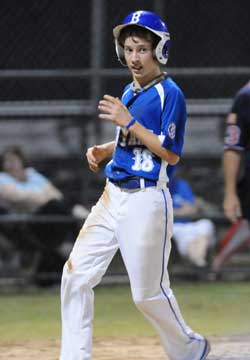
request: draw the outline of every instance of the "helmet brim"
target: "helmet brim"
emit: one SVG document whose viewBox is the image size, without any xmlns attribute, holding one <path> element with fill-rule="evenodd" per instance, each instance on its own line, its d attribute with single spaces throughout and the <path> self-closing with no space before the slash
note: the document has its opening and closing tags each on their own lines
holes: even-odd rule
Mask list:
<svg viewBox="0 0 250 360">
<path fill-rule="evenodd" d="M 161 38 L 167 34 L 169 35 L 169 33 L 167 33 L 155 30 L 151 28 L 144 25 L 142 25 L 134 23 L 130 23 L 128 24 L 123 24 L 116 26 L 113 30 L 113 34 L 114 38 L 118 40 L 119 37 L 122 29 L 129 26 L 135 26 L 133 25 L 143 28 L 145 28 L 151 32 L 152 32 L 157 35 Z"/>
<path fill-rule="evenodd" d="M 123 24 L 121 25 L 117 25 L 113 30 L 113 34 L 115 39 L 118 40 L 121 32 L 125 27 L 137 25 L 136 26 L 146 29 L 151 32 L 158 36 L 162 39 L 165 35 L 166 36 L 170 39 L 170 34 L 162 31 L 158 31 L 150 28 L 150 27 L 144 25 L 134 24 Z"/>
<path fill-rule="evenodd" d="M 128 24 L 124 24 L 116 26 L 113 30 L 113 35 L 115 39 L 119 39 L 118 38 L 122 29 L 128 26 Z"/>
</svg>

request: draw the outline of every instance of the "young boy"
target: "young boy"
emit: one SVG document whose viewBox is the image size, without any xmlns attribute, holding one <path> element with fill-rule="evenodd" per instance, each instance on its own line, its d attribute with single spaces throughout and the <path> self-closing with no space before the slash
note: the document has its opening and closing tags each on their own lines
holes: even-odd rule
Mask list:
<svg viewBox="0 0 250 360">
<path fill-rule="evenodd" d="M 79 235 L 69 259 L 64 268 L 62 282 L 62 339 L 61 360 L 90 360 L 92 351 L 93 289 L 100 281 L 117 250 L 120 249 L 129 277 L 133 299 L 138 308 L 152 324 L 160 336 L 165 351 L 170 360 L 202 360 L 206 358 L 210 347 L 206 339 L 195 333 L 185 324 L 170 286 L 167 267 L 171 244 L 173 217 L 172 203 L 167 184 L 174 168 L 181 155 L 186 117 L 185 100 L 181 90 L 161 69 L 160 65 L 167 63 L 170 37 L 167 27 L 158 15 L 147 11 L 137 11 L 130 14 L 113 30 L 118 58 L 130 70 L 133 82 L 125 87 L 121 100 L 107 94 L 99 103 L 100 118 L 112 122 L 118 126 L 116 141 L 92 147 L 86 151 L 90 169 L 95 172 L 99 170 L 99 163 L 108 157 L 113 157 L 105 169 L 107 183 L 103 194 L 87 219 Z"/>
</svg>

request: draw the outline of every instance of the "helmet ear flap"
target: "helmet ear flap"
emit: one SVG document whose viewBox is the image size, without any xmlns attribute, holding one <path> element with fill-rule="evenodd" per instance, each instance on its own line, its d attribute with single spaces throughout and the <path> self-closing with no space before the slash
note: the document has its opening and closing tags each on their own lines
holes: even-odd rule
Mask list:
<svg viewBox="0 0 250 360">
<path fill-rule="evenodd" d="M 115 48 L 118 59 L 123 66 L 127 66 L 125 59 L 124 53 L 124 49 L 123 48 L 119 43 L 117 39 L 115 41 Z"/>
<path fill-rule="evenodd" d="M 169 36 L 163 36 L 162 38 L 157 45 L 154 51 L 154 55 L 158 62 L 164 65 L 167 63 L 169 55 L 170 41 L 170 40 Z"/>
<path fill-rule="evenodd" d="M 164 65 L 167 63 L 169 55 L 170 42 L 170 38 L 168 33 L 163 35 L 161 33 L 161 38 L 153 52 L 153 56 L 159 63 Z M 117 39 L 115 39 L 115 46 L 116 52 L 118 59 L 123 66 L 127 66 L 125 59 L 123 46 L 122 48 Z"/>
</svg>

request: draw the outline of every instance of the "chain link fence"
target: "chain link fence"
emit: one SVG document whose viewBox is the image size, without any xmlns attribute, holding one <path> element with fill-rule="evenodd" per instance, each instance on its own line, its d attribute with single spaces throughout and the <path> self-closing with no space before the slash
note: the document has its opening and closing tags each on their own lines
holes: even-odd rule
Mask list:
<svg viewBox="0 0 250 360">
<path fill-rule="evenodd" d="M 179 0 L 136 0 L 132 2 L 126 0 L 52 1 L 29 1 L 24 4 L 16 0 L 2 0 L 0 10 L 1 17 L 0 46 L 0 105 L 1 132 L 5 134 L 1 141 L 0 150 L 9 141 L 13 141 L 11 127 L 5 120 L 32 121 L 30 127 L 24 126 L 25 142 L 27 147 L 27 138 L 30 134 L 29 130 L 39 123 L 41 128 L 42 119 L 53 122 L 55 137 L 54 146 L 48 146 L 42 137 L 39 145 L 30 138 L 28 149 L 35 156 L 54 154 L 65 156 L 65 149 L 75 154 L 94 142 L 99 142 L 113 135 L 113 130 L 108 124 L 102 124 L 96 120 L 96 103 L 105 92 L 119 97 L 125 84 L 129 79 L 129 73 L 117 62 L 112 34 L 113 27 L 122 21 L 125 15 L 134 10 L 143 9 L 158 12 L 166 21 L 170 30 L 172 42 L 167 70 L 182 88 L 188 100 L 196 101 L 189 109 L 193 108 L 198 101 L 210 99 L 209 108 L 216 106 L 216 99 L 230 99 L 238 89 L 250 77 L 250 68 L 248 62 L 248 55 L 250 48 L 250 41 L 247 30 L 249 25 L 247 0 L 222 0 L 200 1 L 190 0 L 186 2 Z M 71 133 L 71 124 L 78 134 L 74 139 L 62 133 Z M 79 144 L 80 148 L 76 148 L 73 143 Z M 229 108 L 224 106 L 224 112 Z M 213 147 L 216 152 L 219 147 Z M 190 145 L 186 150 L 191 151 Z"/>
<path fill-rule="evenodd" d="M 45 70 L 74 70 L 93 69 L 98 64 L 99 69 L 122 69 L 116 59 L 112 35 L 112 28 L 121 21 L 126 14 L 137 9 L 145 9 L 159 12 L 166 21 L 170 30 L 172 41 L 169 65 L 169 72 L 174 75 L 183 88 L 188 98 L 202 97 L 221 98 L 230 97 L 249 75 L 248 55 L 250 48 L 250 42 L 248 32 L 248 0 L 240 0 L 236 2 L 232 0 L 209 1 L 203 0 L 199 1 L 191 0 L 184 2 L 180 0 L 159 1 L 145 0 L 137 0 L 130 2 L 125 0 L 87 1 L 30 1 L 24 4 L 16 0 L 2 1 L 0 11 L 1 17 L 0 46 L 1 81 L 0 100 L 87 99 L 91 98 L 91 82 L 92 76 L 75 73 L 75 77 L 59 75 L 54 76 L 46 74 Z M 103 87 L 119 93 L 125 78 L 117 78 L 114 86 L 110 86 L 111 79 L 107 76 L 103 81 Z M 28 76 L 20 71 L 27 70 L 44 70 L 39 76 Z M 20 70 L 15 72 L 12 77 L 10 70 Z M 185 73 L 177 70 L 187 68 Z M 100 49 L 92 48 L 97 43 Z"/>
<path fill-rule="evenodd" d="M 16 0 L 2 0 L 0 10 L 1 17 L 0 46 L 0 120 L 1 134 L 0 150 L 10 142 L 19 142 L 35 157 L 62 156 L 80 156 L 91 143 L 109 140 L 114 132 L 110 125 L 97 121 L 96 103 L 105 92 L 119 97 L 125 83 L 130 80 L 127 70 L 117 62 L 112 34 L 113 27 L 122 21 L 125 15 L 135 10 L 144 9 L 157 12 L 165 19 L 170 30 L 172 42 L 167 70 L 182 88 L 188 100 L 189 117 L 197 121 L 189 126 L 184 154 L 192 156 L 198 153 L 197 136 L 192 136 L 198 128 L 199 135 L 203 130 L 203 138 L 211 136 L 211 112 L 216 125 L 216 143 L 202 149 L 210 155 L 219 154 L 222 133 L 220 121 L 228 110 L 232 96 L 248 79 L 250 75 L 248 60 L 250 41 L 247 30 L 249 25 L 247 0 L 221 0 L 201 1 L 190 0 L 186 2 L 179 0 L 136 0 L 132 2 L 126 0 L 52 1 L 29 1 L 24 4 Z M 22 128 L 17 138 L 14 128 L 17 122 Z M 196 125 L 202 116 L 204 125 Z M 44 134 L 50 130 L 50 137 Z"/>
<path fill-rule="evenodd" d="M 72 0 L 34 1 L 2 0 L 0 8 L 1 23 L 0 28 L 0 153 L 5 146 L 15 143 L 22 146 L 25 152 L 55 183 L 60 188 L 73 193 L 73 199 L 84 204 L 92 204 L 99 196 L 104 180 L 103 175 L 93 175 L 88 171 L 84 156 L 87 146 L 114 138 L 114 127 L 97 120 L 96 104 L 105 92 L 119 97 L 123 88 L 130 79 L 128 71 L 117 62 L 112 34 L 112 29 L 130 12 L 143 9 L 158 12 L 167 23 L 170 30 L 172 42 L 167 70 L 182 88 L 186 96 L 189 115 L 184 152 L 184 163 L 187 167 L 187 177 L 193 182 L 195 193 L 221 204 L 222 177 L 221 168 L 222 123 L 226 113 L 229 109 L 232 96 L 250 78 L 249 53 L 250 49 L 248 0 L 188 0 L 133 0 Z"/>
</svg>

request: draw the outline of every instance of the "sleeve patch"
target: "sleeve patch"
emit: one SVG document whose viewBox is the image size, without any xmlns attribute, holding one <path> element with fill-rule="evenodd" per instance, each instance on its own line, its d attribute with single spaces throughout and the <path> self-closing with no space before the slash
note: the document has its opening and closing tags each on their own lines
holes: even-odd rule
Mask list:
<svg viewBox="0 0 250 360">
<path fill-rule="evenodd" d="M 226 131 L 225 140 L 225 144 L 231 146 L 236 145 L 238 144 L 240 139 L 241 131 L 239 127 L 235 125 L 231 125 L 227 127 Z"/>
<path fill-rule="evenodd" d="M 169 124 L 168 129 L 168 134 L 171 139 L 174 139 L 175 138 L 176 130 L 176 126 L 174 122 L 173 122 Z"/>
</svg>

